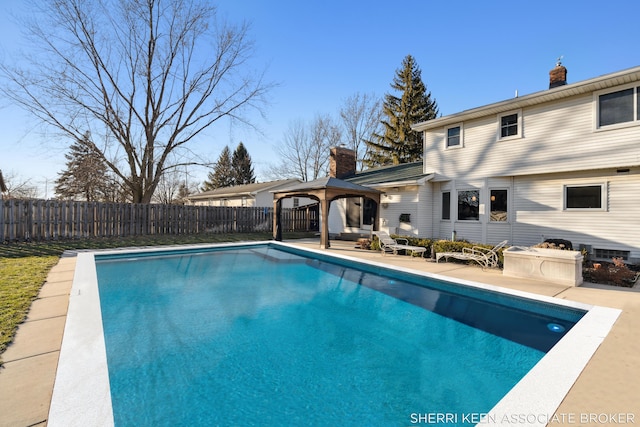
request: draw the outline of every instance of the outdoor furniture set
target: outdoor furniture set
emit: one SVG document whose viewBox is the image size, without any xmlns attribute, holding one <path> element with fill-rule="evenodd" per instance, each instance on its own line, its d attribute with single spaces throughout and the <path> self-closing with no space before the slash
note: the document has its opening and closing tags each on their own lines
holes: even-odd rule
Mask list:
<svg viewBox="0 0 640 427">
<path fill-rule="evenodd" d="M 470 248 L 463 248 L 461 252 L 442 252 L 436 254 L 436 263 L 442 258 L 446 260 L 452 258 L 476 262 L 484 268 L 494 268 L 498 267 L 498 251 L 504 247 L 507 243 L 506 239 L 491 249 L 478 246 Z M 412 256 L 418 254 L 423 258 L 426 251 L 426 247 L 408 245 L 408 239 L 402 238 L 392 238 L 388 233 L 380 231 L 373 232 L 378 238 L 380 242 L 380 249 L 383 255 L 389 252 L 397 255 L 399 251 L 404 251 Z"/>
</svg>

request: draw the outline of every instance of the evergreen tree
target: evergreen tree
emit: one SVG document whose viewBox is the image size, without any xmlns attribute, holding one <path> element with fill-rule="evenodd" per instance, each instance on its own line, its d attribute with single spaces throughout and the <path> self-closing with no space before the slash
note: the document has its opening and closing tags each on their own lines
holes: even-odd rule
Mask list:
<svg viewBox="0 0 640 427">
<path fill-rule="evenodd" d="M 208 174 L 207 180 L 203 183 L 202 191 L 208 191 L 220 188 L 229 187 L 234 185 L 234 177 L 231 159 L 231 153 L 229 147 L 225 146 L 221 153 L 213 171 Z"/>
<path fill-rule="evenodd" d="M 373 141 L 366 141 L 369 148 L 369 158 L 366 163 L 370 167 L 382 165 L 406 163 L 421 160 L 423 152 L 422 133 L 411 130 L 411 125 L 428 120 L 436 118 L 438 114 L 437 102 L 431 96 L 421 78 L 421 71 L 412 55 L 407 55 L 403 60 L 401 69 L 397 70 L 391 88 L 400 93 L 400 98 L 391 94 L 386 94 L 383 105 L 383 114 L 387 117 L 382 122 L 384 129 L 384 134 L 373 134 Z"/>
<path fill-rule="evenodd" d="M 234 185 L 243 185 L 253 183 L 255 182 L 255 177 L 251 159 L 249 154 L 242 142 L 240 142 L 233 154 L 232 163 Z"/>
<path fill-rule="evenodd" d="M 64 199 L 86 200 L 87 202 L 104 200 L 108 198 L 109 188 L 111 184 L 107 171 L 107 165 L 104 163 L 102 155 L 93 149 L 94 145 L 90 140 L 90 136 L 87 132 L 82 140 L 78 140 L 70 146 L 70 152 L 65 155 L 67 169 L 59 174 L 58 178 L 55 182 L 55 192 L 58 197 Z"/>
</svg>

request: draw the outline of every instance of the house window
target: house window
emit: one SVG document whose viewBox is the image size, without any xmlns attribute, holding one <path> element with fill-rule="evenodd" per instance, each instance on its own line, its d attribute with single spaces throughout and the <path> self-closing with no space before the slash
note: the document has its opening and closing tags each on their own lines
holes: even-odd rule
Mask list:
<svg viewBox="0 0 640 427">
<path fill-rule="evenodd" d="M 521 136 L 522 132 L 521 130 L 522 126 L 521 117 L 522 116 L 521 111 L 514 111 L 498 116 L 498 121 L 499 127 L 498 131 L 499 139 L 517 138 Z"/>
<path fill-rule="evenodd" d="M 451 193 L 447 191 L 442 193 L 442 220 L 450 220 L 451 218 Z"/>
<path fill-rule="evenodd" d="M 565 209 L 587 209 L 602 210 L 604 205 L 603 200 L 603 196 L 605 193 L 603 184 L 596 185 L 565 186 Z"/>
<path fill-rule="evenodd" d="M 247 205 L 247 199 L 246 197 L 242 197 L 241 201 L 241 205 L 242 207 L 246 207 Z"/>
<path fill-rule="evenodd" d="M 514 136 L 518 134 L 518 114 L 509 114 L 511 115 L 502 116 L 500 124 L 501 128 L 501 138 L 509 137 L 510 136 Z"/>
<path fill-rule="evenodd" d="M 458 124 L 451 127 L 445 128 L 446 138 L 446 148 L 454 148 L 461 147 L 463 143 L 463 132 L 462 125 Z"/>
<path fill-rule="evenodd" d="M 462 191 L 458 191 L 458 220 L 479 220 L 479 190 L 464 190 Z"/>
<path fill-rule="evenodd" d="M 597 103 L 598 109 L 598 127 L 637 121 L 640 120 L 640 98 L 638 94 L 640 87 L 632 87 L 622 90 L 598 95 L 598 99 Z"/>
<path fill-rule="evenodd" d="M 502 222 L 506 222 L 508 219 L 508 213 L 507 190 L 490 190 L 490 221 Z"/>
<path fill-rule="evenodd" d="M 295 197 L 293 199 L 293 207 L 295 208 L 299 207 L 299 198 Z"/>
</svg>

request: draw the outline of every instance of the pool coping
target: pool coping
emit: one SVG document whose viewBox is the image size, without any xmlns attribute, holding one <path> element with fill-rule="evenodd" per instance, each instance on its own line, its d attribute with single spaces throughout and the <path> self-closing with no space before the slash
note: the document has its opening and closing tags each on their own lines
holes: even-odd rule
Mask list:
<svg viewBox="0 0 640 427">
<path fill-rule="evenodd" d="M 281 242 L 264 241 L 233 243 L 186 245 L 175 249 L 237 247 L 264 245 L 281 246 L 299 251 L 347 260 L 353 262 L 461 284 L 477 288 L 587 311 L 586 315 L 544 356 L 488 414 L 428 414 L 434 416 L 465 417 L 487 425 L 514 425 L 514 416 L 521 420 L 525 417 L 527 425 L 542 426 L 547 424 L 595 352 L 607 335 L 620 314 L 622 310 L 591 305 L 462 279 L 453 279 L 448 276 L 383 263 L 324 251 Z M 175 248 L 159 247 L 100 251 L 79 253 L 70 296 L 68 312 L 48 420 L 49 426 L 114 426 L 111 401 L 95 265 L 95 254 L 106 255 L 113 254 L 166 252 Z M 557 365 L 566 368 L 559 371 Z"/>
</svg>

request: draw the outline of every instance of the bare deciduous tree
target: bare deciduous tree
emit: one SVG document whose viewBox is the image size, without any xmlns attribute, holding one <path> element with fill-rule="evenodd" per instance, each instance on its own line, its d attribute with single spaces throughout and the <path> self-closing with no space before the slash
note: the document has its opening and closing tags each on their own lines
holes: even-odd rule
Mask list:
<svg viewBox="0 0 640 427">
<path fill-rule="evenodd" d="M 363 170 L 367 154 L 367 144 L 364 142 L 371 139 L 373 135 L 380 132 L 382 117 L 381 101 L 374 95 L 357 93 L 346 99 L 340 111 L 340 115 L 345 133 L 345 138 L 347 146 L 356 152 L 358 168 L 358 170 Z"/>
<path fill-rule="evenodd" d="M 195 162 L 188 157 L 188 144 L 220 118 L 227 117 L 251 125 L 246 118 L 247 109 L 260 109 L 264 104 L 264 95 L 271 86 L 263 81 L 262 74 L 253 74 L 249 67 L 253 49 L 246 24 L 234 26 L 218 19 L 215 8 L 208 0 L 37 0 L 40 10 L 33 13 L 25 26 L 36 50 L 27 67 L 11 67 L 3 63 L 0 70 L 9 83 L 4 89 L 5 95 L 72 140 L 80 140 L 87 131 L 93 136 L 88 145 L 103 157 L 104 161 L 129 191 L 133 202 L 149 203 L 165 171 Z"/>
<path fill-rule="evenodd" d="M 38 198 L 39 190 L 37 186 L 33 184 L 30 179 L 23 179 L 14 171 L 10 171 L 3 175 L 3 181 L 6 189 L 4 197 L 8 199 L 14 198 L 23 199 L 34 199 Z"/>
<path fill-rule="evenodd" d="M 298 119 L 291 122 L 283 137 L 283 142 L 275 148 L 279 161 L 276 165 L 272 165 L 269 173 L 272 178 L 297 178 L 307 182 L 327 175 L 328 170 L 329 148 L 341 144 L 341 132 L 339 128 L 331 117 L 318 115 L 308 126 L 303 120 Z"/>
<path fill-rule="evenodd" d="M 194 179 L 190 179 L 188 171 L 184 170 L 182 171 L 175 169 L 164 174 L 160 180 L 157 190 L 154 195 L 152 201 L 157 203 L 166 204 L 183 204 L 185 197 L 199 192 L 197 181 Z"/>
</svg>

